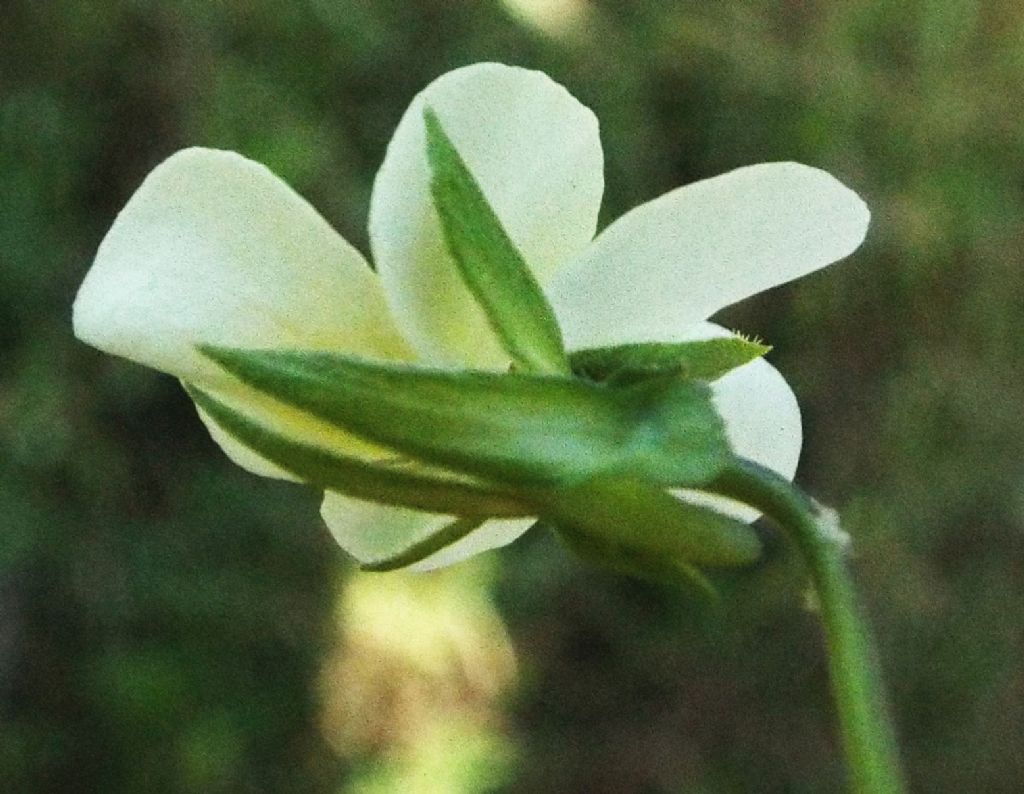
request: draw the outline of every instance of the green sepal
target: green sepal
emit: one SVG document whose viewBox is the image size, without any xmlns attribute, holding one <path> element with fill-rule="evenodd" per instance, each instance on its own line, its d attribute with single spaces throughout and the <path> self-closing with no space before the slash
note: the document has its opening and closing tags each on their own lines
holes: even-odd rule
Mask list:
<svg viewBox="0 0 1024 794">
<path fill-rule="evenodd" d="M 447 245 L 465 284 L 473 294 L 503 346 L 519 369 L 529 372 L 568 374 L 569 370 L 561 334 L 554 312 L 533 275 L 433 110 L 424 109 L 428 160 L 431 171 L 431 191 Z"/>
<path fill-rule="evenodd" d="M 605 479 L 592 480 L 571 488 L 562 488 L 533 494 L 532 499 L 537 505 L 542 519 L 605 551 L 606 556 L 618 554 L 624 561 L 649 560 L 671 560 L 692 565 L 730 567 L 749 565 L 759 559 L 762 548 L 759 538 L 750 526 L 706 507 L 681 500 L 661 487 L 635 479 Z"/>
<path fill-rule="evenodd" d="M 617 383 L 630 382 L 654 376 L 674 375 L 693 380 L 712 381 L 730 371 L 766 354 L 772 348 L 756 341 L 734 335 L 729 337 L 674 343 L 641 343 L 579 350 L 570 354 L 570 362 L 574 373 L 598 382 L 613 381 Z"/>
<path fill-rule="evenodd" d="M 665 485 L 698 486 L 718 473 L 731 457 L 723 423 L 715 411 L 707 385 L 671 378 L 650 380 L 627 388 L 613 389 L 576 379 L 546 376 L 423 369 L 406 365 L 376 363 L 334 353 L 249 350 L 201 347 L 202 352 L 234 376 L 259 391 L 343 429 L 417 459 L 485 479 L 510 484 L 567 484 L 600 475 L 630 476 Z"/>
<path fill-rule="evenodd" d="M 360 570 L 371 572 L 387 572 L 410 566 L 427 558 L 460 540 L 478 528 L 484 522 L 468 518 L 460 518 L 446 525 L 431 535 L 390 556 L 371 562 L 360 563 Z"/>
<path fill-rule="evenodd" d="M 696 566 L 678 559 L 644 555 L 611 543 L 604 542 L 572 530 L 551 526 L 550 528 L 567 547 L 584 561 L 615 573 L 659 585 L 683 589 L 694 594 L 704 602 L 717 605 L 721 600 L 720 591 L 707 575 Z"/>
<path fill-rule="evenodd" d="M 529 516 L 532 511 L 508 493 L 481 485 L 429 475 L 405 468 L 366 461 L 289 439 L 231 408 L 204 391 L 186 382 L 185 388 L 195 403 L 232 437 L 280 468 L 313 485 L 361 499 L 430 512 L 480 518 Z"/>
</svg>

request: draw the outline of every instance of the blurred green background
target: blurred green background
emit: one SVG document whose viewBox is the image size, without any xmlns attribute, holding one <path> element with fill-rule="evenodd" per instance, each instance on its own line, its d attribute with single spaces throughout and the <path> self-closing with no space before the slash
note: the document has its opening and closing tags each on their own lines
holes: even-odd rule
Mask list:
<svg viewBox="0 0 1024 794">
<path fill-rule="evenodd" d="M 1024 273 L 1024 7 L 1016 0 L 950 0 L 670 3 L 579 0 L 457 2 L 47 0 L 4 0 L 0 68 L 0 784 L 4 792 L 645 792 L 839 792 L 844 788 L 819 632 L 803 601 L 804 576 L 781 543 L 758 569 L 736 581 L 721 611 L 711 612 L 684 593 L 638 584 L 580 565 L 542 531 L 497 554 L 436 577 L 356 575 L 319 522 L 312 491 L 251 476 L 231 465 L 209 441 L 176 382 L 78 345 L 69 333 L 72 296 L 113 216 L 152 166 L 190 143 L 236 149 L 282 175 L 363 251 L 370 184 L 393 128 L 410 97 L 441 72 L 479 59 L 543 68 L 598 113 L 607 155 L 605 221 L 677 185 L 755 161 L 794 159 L 828 169 L 863 195 L 875 213 L 869 240 L 849 262 L 727 310 L 722 321 L 769 339 L 805 410 L 806 444 L 798 481 L 841 510 L 857 547 L 856 572 L 878 635 L 907 768 L 917 792 L 1020 792 L 1024 778 Z"/>
</svg>

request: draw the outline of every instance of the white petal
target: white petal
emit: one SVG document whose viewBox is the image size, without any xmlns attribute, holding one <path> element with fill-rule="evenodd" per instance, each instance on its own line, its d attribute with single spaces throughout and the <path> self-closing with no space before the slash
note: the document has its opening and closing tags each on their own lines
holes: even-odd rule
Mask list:
<svg viewBox="0 0 1024 794">
<path fill-rule="evenodd" d="M 796 397 L 780 372 L 764 359 L 758 359 L 727 374 L 711 385 L 716 407 L 726 422 L 727 437 L 737 455 L 756 461 L 791 480 L 795 474 L 802 442 L 801 414 Z"/>
<path fill-rule="evenodd" d="M 426 104 L 434 109 L 536 276 L 542 283 L 555 268 L 581 252 L 594 236 L 603 186 L 603 158 L 595 116 L 559 85 L 540 72 L 494 64 L 479 64 L 452 71 L 433 82 L 414 99 L 395 132 L 375 183 L 371 203 L 369 228 L 375 262 L 399 327 L 421 355 L 431 363 L 496 368 L 504 367 L 508 360 L 461 279 L 445 247 L 430 194 L 422 114 Z"/>
<path fill-rule="evenodd" d="M 824 171 L 793 163 L 768 163 L 738 169 L 721 176 L 685 186 L 632 210 L 603 231 L 583 255 L 553 277 L 545 289 L 553 303 L 569 348 L 613 344 L 612 337 L 628 337 L 630 341 L 659 340 L 744 298 L 812 272 L 850 254 L 864 240 L 869 218 L 868 210 L 858 196 Z"/>
<path fill-rule="evenodd" d="M 410 509 L 390 507 L 356 499 L 332 492 L 326 492 L 320 513 L 332 534 L 341 547 L 358 561 L 367 563 L 393 556 L 456 520 L 456 517 L 425 513 Z M 485 551 L 506 545 L 520 536 L 534 523 L 532 519 L 490 520 L 464 538 L 409 568 L 424 571 L 450 565 Z"/>
<path fill-rule="evenodd" d="M 379 357 L 404 356 L 405 348 L 388 315 L 379 283 L 361 255 L 335 232 L 312 207 L 266 168 L 231 152 L 190 148 L 174 155 L 153 170 L 116 219 L 80 289 L 74 305 L 74 329 L 80 339 L 103 350 L 207 386 L 225 376 L 193 349 L 199 342 L 257 348 L 284 347 L 356 351 Z"/>
<path fill-rule="evenodd" d="M 411 355 L 390 319 L 379 282 L 360 254 L 343 240 L 306 202 L 266 168 L 231 152 L 191 149 L 174 154 L 151 173 L 118 216 L 103 242 L 76 298 L 73 315 L 75 334 L 82 340 L 101 349 L 172 374 L 210 390 L 237 408 L 248 409 L 276 428 L 287 427 L 295 436 L 349 449 L 366 449 L 365 445 L 339 433 L 324 432 L 321 425 L 304 420 L 250 394 L 194 350 L 201 343 L 257 348 L 302 348 L 357 352 L 376 357 L 403 358 Z M 257 473 L 281 473 L 217 429 L 212 436 L 233 459 Z"/>
</svg>

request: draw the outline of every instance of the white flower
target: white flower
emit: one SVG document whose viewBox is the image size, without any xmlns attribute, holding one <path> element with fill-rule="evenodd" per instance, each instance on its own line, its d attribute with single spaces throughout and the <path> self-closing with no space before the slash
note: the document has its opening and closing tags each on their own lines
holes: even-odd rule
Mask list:
<svg viewBox="0 0 1024 794">
<path fill-rule="evenodd" d="M 292 437 L 353 454 L 379 456 L 388 453 L 254 393 L 196 352 L 197 344 L 334 351 L 458 368 L 505 369 L 509 361 L 447 252 L 429 191 L 422 111 L 427 103 L 436 111 L 553 305 L 569 349 L 646 341 L 679 341 L 726 333 L 706 318 L 734 302 L 826 266 L 852 252 L 865 236 L 869 215 L 861 199 L 825 172 L 795 163 L 762 163 L 677 189 L 631 211 L 594 238 L 603 186 L 603 158 L 595 116 L 543 73 L 495 64 L 476 64 L 440 76 L 414 99 L 395 132 L 373 187 L 369 228 L 376 273 L 304 200 L 264 167 L 233 153 L 203 149 L 182 150 L 157 167 L 128 202 L 99 248 L 74 304 L 75 335 L 92 345 L 191 382 Z M 714 382 L 715 401 L 735 451 L 792 478 L 802 440 L 798 403 L 780 373 L 760 358 Z M 339 543 L 358 560 L 371 561 L 403 548 L 453 520 L 449 517 L 374 504 L 327 492 L 321 513 Z M 513 541 L 532 521 L 492 519 L 470 535 L 420 564 L 434 568 Z M 212 436 L 235 462 L 259 474 L 288 477 L 203 416 Z"/>
</svg>

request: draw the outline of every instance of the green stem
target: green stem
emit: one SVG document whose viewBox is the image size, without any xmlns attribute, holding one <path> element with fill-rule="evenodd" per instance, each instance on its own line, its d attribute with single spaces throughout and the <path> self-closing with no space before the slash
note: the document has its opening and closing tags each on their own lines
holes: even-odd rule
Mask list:
<svg viewBox="0 0 1024 794">
<path fill-rule="evenodd" d="M 822 511 L 786 480 L 773 472 L 750 461 L 739 460 L 706 489 L 756 507 L 790 533 L 807 561 L 818 599 L 826 636 L 833 692 L 837 705 L 844 746 L 854 791 L 858 794 L 890 794 L 904 791 L 894 734 L 883 696 L 880 672 L 867 625 L 858 608 L 853 584 L 845 563 L 844 545 L 835 528 L 823 520 Z"/>
</svg>

